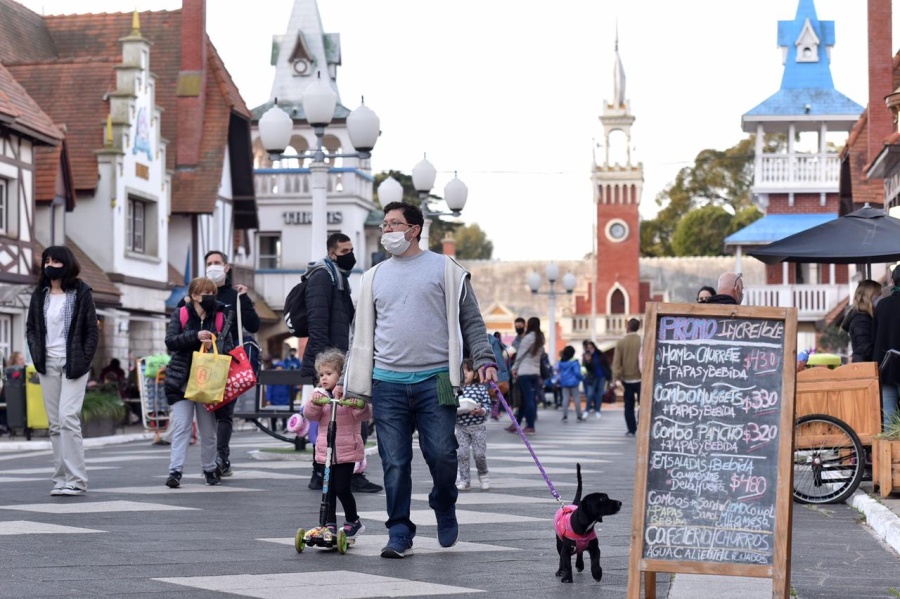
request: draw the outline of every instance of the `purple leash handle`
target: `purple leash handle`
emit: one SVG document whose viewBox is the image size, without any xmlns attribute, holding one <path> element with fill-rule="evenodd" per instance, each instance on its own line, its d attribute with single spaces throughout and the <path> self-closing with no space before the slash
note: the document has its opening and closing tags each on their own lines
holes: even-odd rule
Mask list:
<svg viewBox="0 0 900 599">
<path fill-rule="evenodd" d="M 560 504 L 564 503 L 559 494 L 550 480 L 546 472 L 535 453 L 525 434 L 499 388 L 492 380 L 489 384 L 491 389 L 496 392 L 498 398 L 512 421 L 512 422 L 530 453 L 534 461 L 550 490 L 552 495 Z"/>
</svg>

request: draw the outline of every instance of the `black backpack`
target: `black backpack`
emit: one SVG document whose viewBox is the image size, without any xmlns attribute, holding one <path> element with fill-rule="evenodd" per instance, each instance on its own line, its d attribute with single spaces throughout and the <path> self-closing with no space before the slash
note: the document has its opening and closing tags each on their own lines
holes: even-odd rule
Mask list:
<svg viewBox="0 0 900 599">
<path fill-rule="evenodd" d="M 541 379 L 545 380 L 550 380 L 554 376 L 554 372 L 547 353 L 543 351 L 540 361 L 540 375 Z"/>
<path fill-rule="evenodd" d="M 321 264 L 310 268 L 301 278 L 301 282 L 292 288 L 285 300 L 283 318 L 289 332 L 296 337 L 309 337 L 309 324 L 306 303 L 306 290 L 310 276 L 315 272 L 321 269 L 327 269 L 327 267 Z"/>
</svg>

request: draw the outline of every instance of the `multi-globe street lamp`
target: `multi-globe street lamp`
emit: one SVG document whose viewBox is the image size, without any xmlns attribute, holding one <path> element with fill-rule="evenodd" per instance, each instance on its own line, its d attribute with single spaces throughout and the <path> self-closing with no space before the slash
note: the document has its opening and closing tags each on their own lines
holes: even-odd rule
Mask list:
<svg viewBox="0 0 900 599">
<path fill-rule="evenodd" d="M 555 319 L 556 309 L 555 302 L 557 293 L 553 286 L 559 278 L 559 267 L 553 262 L 546 264 L 545 275 L 550 287 L 549 291 L 545 292 L 539 291 L 542 281 L 541 277 L 535 270 L 527 277 L 527 282 L 532 294 L 548 295 L 549 299 L 549 330 L 548 353 L 551 363 L 555 362 L 558 358 L 556 351 L 556 324 Z M 567 294 L 572 294 L 577 282 L 575 275 L 571 272 L 567 272 L 562 279 L 562 284 Z"/>
<path fill-rule="evenodd" d="M 429 196 L 434 185 L 437 173 L 436 169 L 425 157 L 412 170 L 413 185 L 419 196 L 424 219 L 420 244 L 421 249 L 428 250 L 428 245 L 431 219 L 443 216 L 450 216 L 459 217 L 466 203 L 468 194 L 468 188 L 456 175 L 444 186 L 444 197 L 450 212 L 433 211 L 429 205 Z M 386 205 L 391 202 L 402 200 L 403 192 L 401 184 L 389 176 L 378 186 L 378 196 L 382 206 Z"/>
<path fill-rule="evenodd" d="M 316 150 L 288 156 L 282 154 L 289 145 L 294 132 L 295 124 L 291 116 L 279 107 L 275 98 L 275 105 L 263 114 L 258 123 L 260 139 L 264 148 L 273 160 L 282 158 L 301 159 L 310 158 L 312 208 L 311 213 L 311 248 L 310 259 L 313 259 L 325 249 L 327 233 L 327 176 L 330 166 L 325 158 L 354 158 L 365 160 L 371 158 L 371 152 L 380 134 L 380 121 L 377 115 L 363 103 L 348 115 L 346 121 L 347 133 L 355 152 L 350 153 L 326 154 L 324 150 L 325 127 L 330 124 L 334 116 L 337 103 L 337 93 L 318 73 L 317 79 L 305 89 L 302 99 L 302 106 L 306 122 L 313 128 L 316 139 Z"/>
</svg>

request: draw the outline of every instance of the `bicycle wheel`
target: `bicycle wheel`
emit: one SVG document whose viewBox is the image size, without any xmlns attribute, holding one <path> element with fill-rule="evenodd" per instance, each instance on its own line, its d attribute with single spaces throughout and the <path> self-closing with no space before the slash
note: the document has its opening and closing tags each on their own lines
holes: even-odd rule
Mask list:
<svg viewBox="0 0 900 599">
<path fill-rule="evenodd" d="M 839 419 L 828 415 L 813 414 L 800 417 L 796 422 L 794 431 L 793 496 L 799 503 L 820 504 L 841 502 L 851 495 L 862 481 L 865 464 L 865 456 L 863 447 L 856 434 L 848 425 Z"/>
</svg>

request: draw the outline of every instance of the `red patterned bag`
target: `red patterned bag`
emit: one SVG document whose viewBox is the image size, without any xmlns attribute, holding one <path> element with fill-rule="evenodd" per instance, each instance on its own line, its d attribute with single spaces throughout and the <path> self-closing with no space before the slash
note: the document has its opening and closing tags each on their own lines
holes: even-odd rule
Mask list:
<svg viewBox="0 0 900 599">
<path fill-rule="evenodd" d="M 205 406 L 207 411 L 214 411 L 235 400 L 242 394 L 257 385 L 257 379 L 251 362 L 243 346 L 243 331 L 240 304 L 240 296 L 238 296 L 236 309 L 237 314 L 239 342 L 235 348 L 228 352 L 232 359 L 228 373 L 228 377 L 222 402 Z"/>
</svg>

